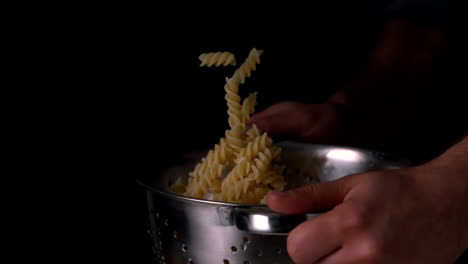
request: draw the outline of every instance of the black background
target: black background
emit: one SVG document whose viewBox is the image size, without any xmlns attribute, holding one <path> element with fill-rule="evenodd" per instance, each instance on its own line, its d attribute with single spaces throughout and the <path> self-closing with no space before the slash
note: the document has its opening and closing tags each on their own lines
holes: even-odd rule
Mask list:
<svg viewBox="0 0 468 264">
<path fill-rule="evenodd" d="M 87 154 L 82 161 L 84 170 L 76 173 L 86 176 L 84 184 L 93 186 L 97 199 L 84 199 L 92 211 L 86 223 L 98 228 L 84 237 L 88 244 L 98 243 L 93 252 L 100 253 L 104 261 L 115 259 L 130 263 L 152 263 L 151 245 L 147 233 L 147 216 L 143 190 L 135 181 L 146 169 L 183 151 L 212 145 L 222 136 L 227 126 L 227 118 L 223 87 L 225 78 L 233 73 L 234 67 L 216 68 L 200 68 L 198 58 L 199 53 L 225 50 L 235 53 L 239 66 L 252 47 L 265 50 L 262 63 L 240 92 L 242 96 L 258 90 L 258 111 L 276 102 L 287 100 L 319 102 L 350 79 L 362 69 L 383 22 L 368 7 L 366 2 L 333 1 L 319 6 L 270 4 L 266 6 L 236 3 L 205 8 L 179 3 L 171 7 L 152 7 L 149 12 L 136 9 L 100 10 L 108 15 L 97 23 L 91 23 L 84 17 L 75 25 L 64 30 L 70 33 L 64 42 L 74 46 L 66 51 L 73 55 L 62 58 L 77 63 L 73 68 L 61 70 L 70 95 L 61 103 L 74 105 L 74 111 L 63 118 L 86 124 L 74 127 L 73 146 Z M 454 117 L 453 127 L 449 130 L 435 127 L 430 135 L 438 134 L 443 142 L 432 152 L 440 151 L 440 147 L 450 144 L 465 123 L 463 119 Z M 450 79 L 443 80 L 444 90 L 438 102 L 442 108 L 448 105 L 447 101 L 458 98 L 456 89 L 452 89 L 457 71 L 453 71 Z M 422 146 L 416 145 L 399 149 L 401 153 L 414 155 L 414 149 Z M 88 30 L 79 29 L 81 22 L 86 23 Z M 456 46 L 451 46 L 452 51 L 456 52 Z"/>
</svg>

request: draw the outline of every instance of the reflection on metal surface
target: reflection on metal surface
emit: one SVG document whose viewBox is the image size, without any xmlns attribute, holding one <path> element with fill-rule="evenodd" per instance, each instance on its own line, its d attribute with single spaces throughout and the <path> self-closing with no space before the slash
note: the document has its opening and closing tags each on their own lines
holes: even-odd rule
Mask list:
<svg viewBox="0 0 468 264">
<path fill-rule="evenodd" d="M 309 215 L 281 215 L 274 212 L 267 208 L 257 208 L 254 207 L 250 208 L 235 208 L 233 211 L 233 218 L 236 226 L 239 230 L 251 233 L 251 234 L 272 235 L 279 235 L 286 236 L 293 228 L 307 219 Z M 244 244 L 246 241 L 244 236 L 244 238 Z M 311 218 L 315 216 L 310 215 Z"/>
<path fill-rule="evenodd" d="M 361 160 L 361 155 L 357 152 L 352 150 L 342 149 L 333 149 L 327 153 L 327 158 L 340 160 L 347 161 L 352 161 L 357 162 Z"/>
<path fill-rule="evenodd" d="M 267 216 L 263 215 L 252 215 L 251 223 L 254 230 L 262 231 L 266 231 L 270 229 L 269 220 Z"/>
</svg>

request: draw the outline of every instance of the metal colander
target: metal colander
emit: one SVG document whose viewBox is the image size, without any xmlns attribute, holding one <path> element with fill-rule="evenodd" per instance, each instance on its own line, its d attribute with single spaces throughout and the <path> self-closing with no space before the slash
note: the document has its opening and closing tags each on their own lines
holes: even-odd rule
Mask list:
<svg viewBox="0 0 468 264">
<path fill-rule="evenodd" d="M 142 179 L 140 183 L 146 190 L 149 211 L 150 231 L 157 263 L 180 264 L 252 264 L 263 263 L 280 264 L 293 263 L 287 253 L 286 242 L 288 232 L 302 222 L 317 216 L 319 213 L 289 216 L 281 215 L 273 212 L 266 206 L 218 202 L 184 197 L 170 192 L 168 188 L 179 176 L 187 178 L 188 173 L 206 152 L 203 151 L 181 159 L 179 165 L 161 168 L 149 178 Z M 286 142 L 278 145 L 283 148 L 282 160 L 288 169 L 286 176 L 289 189 L 317 181 L 331 181 L 350 174 L 375 170 L 400 168 L 410 165 L 407 160 L 383 153 L 366 150 L 336 146 L 301 144 Z"/>
</svg>

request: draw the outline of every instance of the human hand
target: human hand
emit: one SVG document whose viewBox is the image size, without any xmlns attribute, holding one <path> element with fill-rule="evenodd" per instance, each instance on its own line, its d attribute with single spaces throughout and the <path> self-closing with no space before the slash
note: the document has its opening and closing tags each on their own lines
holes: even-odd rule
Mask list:
<svg viewBox="0 0 468 264">
<path fill-rule="evenodd" d="M 443 180 L 445 175 L 443 170 L 427 166 L 414 167 L 414 168 L 372 172 L 348 176 L 336 181 L 307 186 L 284 192 L 272 192 L 267 196 L 266 201 L 272 210 L 286 214 L 299 214 L 321 209 L 333 209 L 296 227 L 289 235 L 287 242 L 288 253 L 296 263 L 343 264 L 354 263 L 365 264 L 408 263 L 421 264 L 451 264 L 468 246 L 467 232 L 468 214 L 466 207 L 466 176 L 463 183 Z"/>
<path fill-rule="evenodd" d="M 305 142 L 324 143 L 335 143 L 339 135 L 340 117 L 341 111 L 337 106 L 330 104 L 309 104 L 292 101 L 284 101 L 271 106 L 263 111 L 256 114 L 251 118 L 251 123 L 256 125 L 260 130 L 265 131 L 272 137 L 278 136 Z"/>
</svg>

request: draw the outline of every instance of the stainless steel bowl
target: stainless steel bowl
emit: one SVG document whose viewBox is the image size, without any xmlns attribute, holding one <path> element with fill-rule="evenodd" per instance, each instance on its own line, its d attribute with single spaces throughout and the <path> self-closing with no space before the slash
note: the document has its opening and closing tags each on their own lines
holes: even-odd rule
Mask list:
<svg viewBox="0 0 468 264">
<path fill-rule="evenodd" d="M 166 167 L 140 183 L 146 190 L 153 247 L 158 263 L 185 264 L 240 263 L 244 264 L 267 263 L 293 263 L 286 252 L 286 240 L 288 232 L 303 221 L 317 216 L 320 212 L 303 215 L 287 216 L 272 212 L 266 205 L 235 204 L 188 198 L 170 192 L 168 188 L 178 177 L 188 177 L 188 173 L 206 152 L 187 153 L 175 166 Z M 350 174 L 376 170 L 385 170 L 406 167 L 410 165 L 408 160 L 388 154 L 367 150 L 345 147 L 284 142 L 278 145 L 283 148 L 282 159 L 288 169 L 286 173 L 289 189 L 313 182 L 317 179 L 322 182 L 335 180 Z"/>
</svg>

